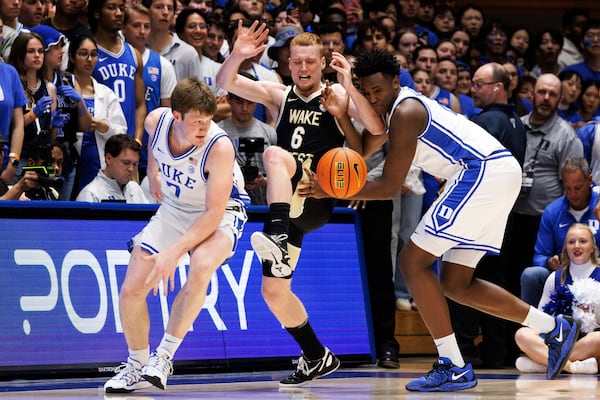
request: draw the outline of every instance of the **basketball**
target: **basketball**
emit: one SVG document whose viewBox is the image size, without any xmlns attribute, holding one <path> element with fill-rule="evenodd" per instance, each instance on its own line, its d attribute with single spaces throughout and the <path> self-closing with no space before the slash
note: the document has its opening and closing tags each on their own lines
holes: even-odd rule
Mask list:
<svg viewBox="0 0 600 400">
<path fill-rule="evenodd" d="M 317 169 L 316 173 L 319 184 L 324 191 L 329 195 L 336 198 L 345 198 L 353 196 L 361 190 L 366 183 L 367 173 L 367 167 L 365 161 L 356 151 L 346 147 L 339 147 L 330 150 L 324 154 L 317 164 Z"/>
</svg>

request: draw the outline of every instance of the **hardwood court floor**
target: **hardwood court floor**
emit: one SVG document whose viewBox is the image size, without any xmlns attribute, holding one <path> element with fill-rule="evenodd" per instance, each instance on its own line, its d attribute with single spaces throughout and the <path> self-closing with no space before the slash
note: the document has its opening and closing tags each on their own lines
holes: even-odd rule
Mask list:
<svg viewBox="0 0 600 400">
<path fill-rule="evenodd" d="M 476 371 L 479 381 L 475 388 L 465 391 L 450 393 L 422 393 L 408 392 L 403 388 L 406 382 L 420 375 L 430 368 L 433 358 L 402 358 L 400 370 L 384 370 L 371 365 L 349 368 L 342 368 L 329 376 L 313 382 L 302 389 L 280 391 L 276 382 L 290 371 L 215 374 L 175 375 L 170 378 L 167 390 L 150 389 L 125 395 L 104 395 L 102 387 L 106 378 L 67 380 L 27 380 L 0 382 L 0 398 L 23 399 L 128 399 L 136 400 L 191 399 L 255 399 L 265 400 L 276 399 L 299 400 L 359 399 L 382 400 L 408 399 L 413 400 L 435 400 L 439 399 L 464 400 L 491 399 L 495 400 L 520 399 L 548 400 L 555 399 L 575 399 L 579 400 L 600 398 L 598 376 L 563 375 L 552 381 L 546 380 L 544 374 L 520 374 L 514 369 Z"/>
</svg>

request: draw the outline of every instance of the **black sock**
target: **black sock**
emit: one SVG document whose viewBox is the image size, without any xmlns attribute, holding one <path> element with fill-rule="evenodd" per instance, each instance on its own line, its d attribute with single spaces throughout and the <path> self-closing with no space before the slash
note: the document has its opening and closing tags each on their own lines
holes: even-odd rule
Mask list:
<svg viewBox="0 0 600 400">
<path fill-rule="evenodd" d="M 269 210 L 266 222 L 264 232 L 271 235 L 288 234 L 289 224 L 290 203 L 273 203 L 269 205 Z"/>
<path fill-rule="evenodd" d="M 306 359 L 311 360 L 317 360 L 321 358 L 325 355 L 325 349 L 314 332 L 307 319 L 304 323 L 297 327 L 291 328 L 285 328 L 299 345 Z"/>
</svg>

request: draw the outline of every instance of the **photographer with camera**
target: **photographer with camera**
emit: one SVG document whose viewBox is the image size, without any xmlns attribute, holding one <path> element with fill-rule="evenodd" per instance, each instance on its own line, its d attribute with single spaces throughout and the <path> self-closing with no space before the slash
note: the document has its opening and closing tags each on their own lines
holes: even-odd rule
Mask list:
<svg viewBox="0 0 600 400">
<path fill-rule="evenodd" d="M 266 146 L 276 144 L 277 138 L 275 128 L 255 118 L 254 113 L 257 103 L 242 98 L 230 92 L 227 96 L 231 109 L 231 117 L 217 123 L 229 136 L 233 141 L 236 148 L 236 158 L 242 170 L 245 181 L 245 188 L 250 196 L 252 205 L 266 205 L 266 183 L 262 154 Z M 252 75 L 241 70 L 239 74 L 253 80 L 258 80 Z"/>
<path fill-rule="evenodd" d="M 27 164 L 22 169 L 23 173 L 17 185 L 23 188 L 24 199 L 33 200 L 58 200 L 60 195 L 60 191 L 64 183 L 62 176 L 62 171 L 64 159 L 64 154 L 61 145 L 56 141 L 40 136 L 30 140 L 25 149 L 28 155 Z"/>
</svg>

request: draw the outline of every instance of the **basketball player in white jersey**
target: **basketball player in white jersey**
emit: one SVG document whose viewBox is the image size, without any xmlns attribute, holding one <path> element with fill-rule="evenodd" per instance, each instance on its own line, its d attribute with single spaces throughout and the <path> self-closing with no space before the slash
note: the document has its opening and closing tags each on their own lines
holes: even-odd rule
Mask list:
<svg viewBox="0 0 600 400">
<path fill-rule="evenodd" d="M 527 304 L 499 286 L 472 277 L 478 262 L 486 252 L 498 254 L 509 212 L 521 189 L 521 168 L 510 152 L 486 131 L 464 117 L 408 88 L 401 88 L 398 81 L 399 66 L 394 55 L 381 49 L 358 54 L 353 71 L 359 78 L 362 92 L 376 111 L 387 118 L 389 149 L 381 179 L 367 183 L 354 199 L 391 199 L 400 192 L 411 163 L 429 173 L 448 180 L 444 190 L 422 218 L 411 238 L 399 255 L 401 270 L 425 323 L 434 339 L 440 357 L 426 376 L 409 382 L 405 387 L 411 391 L 456 391 L 475 387 L 477 381 L 471 365 L 464 362 L 452 329 L 445 295 L 456 301 L 487 313 L 529 326 L 541 333 L 549 347 L 548 380 L 560 373 L 578 336 L 579 324 L 567 317 L 553 317 Z M 340 54 L 334 52 L 332 66 L 341 74 L 351 78 L 351 64 Z M 442 256 L 443 266 L 439 280 L 431 268 L 432 263 Z M 350 92 L 350 96 L 364 96 L 357 92 Z M 315 178 L 311 177 L 311 186 L 317 185 Z"/>
<path fill-rule="evenodd" d="M 362 154 L 369 151 L 363 149 L 361 137 L 352 125 L 348 114 L 382 140 L 372 151 L 381 146 L 386 139 L 382 134 L 385 127 L 380 116 L 370 108 L 365 99 L 359 99 L 359 104 L 349 100 L 345 90 L 339 83 L 327 87 L 322 79 L 325 62 L 322 43 L 318 35 L 305 32 L 290 41 L 290 63 L 293 85 L 289 86 L 276 82 L 254 81 L 237 73 L 243 61 L 260 53 L 267 47 L 264 43 L 268 33 L 264 23 L 259 27 L 256 20 L 249 29 L 242 29 L 242 21 L 239 21 L 237 38 L 231 53 L 222 65 L 217 77 L 217 85 L 242 98 L 263 104 L 276 121 L 277 145 L 268 147 L 263 155 L 267 179 L 267 195 L 269 209 L 264 232 L 254 232 L 251 238 L 252 245 L 263 266 L 262 294 L 271 311 L 299 345 L 303 354 L 294 373 L 279 382 L 282 387 L 302 386 L 314 379 L 334 372 L 341 363 L 318 339 L 309 322 L 307 313 L 301 301 L 291 290 L 292 277 L 300 254 L 303 236 L 327 222 L 335 204 L 333 199 L 299 199 L 293 195 L 303 174 L 303 167 L 315 170 L 318 160 L 326 151 L 343 145 L 345 140 L 351 148 Z M 339 107 L 344 102 L 347 107 Z"/>
<path fill-rule="evenodd" d="M 148 176 L 152 195 L 162 203 L 146 227 L 131 240 L 131 256 L 125 279 L 120 292 L 120 316 L 129 353 L 128 359 L 114 377 L 104 385 L 106 393 L 130 392 L 153 385 L 165 390 L 168 376 L 173 372 L 172 359 L 181 342 L 202 308 L 211 277 L 215 271 L 234 252 L 246 220 L 245 204 L 249 204 L 249 198 L 244 189 L 243 177 L 235 158 L 235 150 L 227 134 L 212 121 L 216 108 L 216 99 L 206 84 L 195 78 L 185 78 L 176 85 L 171 98 L 172 109 L 162 107 L 150 112 L 145 121 L 145 129 L 149 134 Z M 165 295 L 174 289 L 175 271 L 179 261 L 188 252 L 190 257 L 188 279 L 175 298 L 164 335 L 156 350 L 150 353 L 148 336 L 150 327 L 146 298 L 151 291 L 156 296 L 161 285 Z"/>
</svg>

